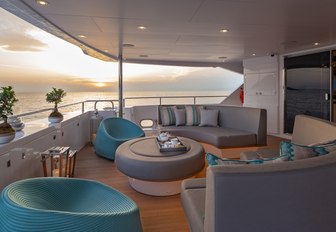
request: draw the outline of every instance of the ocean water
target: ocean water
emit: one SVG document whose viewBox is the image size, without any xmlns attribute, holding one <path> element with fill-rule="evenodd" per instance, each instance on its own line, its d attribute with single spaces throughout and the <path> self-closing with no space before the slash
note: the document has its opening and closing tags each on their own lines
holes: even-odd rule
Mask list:
<svg viewBox="0 0 336 232">
<path fill-rule="evenodd" d="M 196 101 L 197 104 L 214 104 L 219 103 L 225 99 L 225 97 L 207 97 L 210 96 L 228 96 L 231 91 L 185 91 L 183 92 L 175 91 L 159 92 L 147 91 L 142 92 L 124 92 L 125 106 L 128 107 L 136 105 L 156 105 L 160 104 L 160 100 L 159 97 L 169 97 L 167 98 L 161 98 L 161 104 L 194 104 L 194 99 L 190 97 L 190 98 L 183 97 L 179 98 L 175 98 L 177 96 L 204 96 L 202 97 L 198 97 Z M 13 111 L 14 115 L 16 115 L 43 109 L 53 108 L 53 104 L 46 102 L 46 93 L 15 93 L 19 101 L 15 103 Z M 116 92 L 69 92 L 63 99 L 62 103 L 59 104 L 60 106 L 68 104 L 90 100 L 116 100 L 116 104 L 115 107 L 117 107 L 118 95 Z M 50 111 L 22 117 L 25 122 L 46 117 L 50 114 Z M 81 111 L 83 105 L 80 104 L 71 106 L 60 109 L 60 112 L 65 113 L 76 111 Z M 101 102 L 97 104 L 97 108 L 101 109 L 112 106 L 110 102 Z M 94 109 L 94 103 L 85 103 L 85 111 Z M 138 99 L 128 99 L 126 98 L 141 97 Z M 143 97 L 154 97 L 152 98 L 141 98 Z M 173 96 L 174 98 L 168 98 Z"/>
</svg>

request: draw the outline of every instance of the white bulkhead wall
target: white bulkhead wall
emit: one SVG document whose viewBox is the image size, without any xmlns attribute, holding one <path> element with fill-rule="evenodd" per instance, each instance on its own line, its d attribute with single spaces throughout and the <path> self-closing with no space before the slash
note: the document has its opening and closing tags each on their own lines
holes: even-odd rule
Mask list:
<svg viewBox="0 0 336 232">
<path fill-rule="evenodd" d="M 73 150 L 80 150 L 89 142 L 90 138 L 90 120 L 89 122 L 90 114 L 88 113 L 84 113 L 79 116 L 71 117 L 54 126 L 47 126 L 43 129 L 37 128 L 36 132 L 27 136 L 24 136 L 13 141 L 7 144 L 0 145 L 0 191 L 7 185 L 15 181 L 27 178 L 43 176 L 43 172 L 40 153 L 54 146 L 68 146 Z M 50 168 L 50 164 L 48 159 L 47 167 Z M 26 125 L 26 128 L 31 128 L 31 125 Z"/>
<path fill-rule="evenodd" d="M 268 134 L 280 134 L 279 125 L 279 100 L 280 92 L 279 85 L 280 81 L 279 70 L 279 57 L 276 55 L 273 56 L 261 57 L 252 58 L 243 60 L 244 76 L 244 106 L 249 107 L 263 108 L 267 110 L 267 130 Z"/>
</svg>

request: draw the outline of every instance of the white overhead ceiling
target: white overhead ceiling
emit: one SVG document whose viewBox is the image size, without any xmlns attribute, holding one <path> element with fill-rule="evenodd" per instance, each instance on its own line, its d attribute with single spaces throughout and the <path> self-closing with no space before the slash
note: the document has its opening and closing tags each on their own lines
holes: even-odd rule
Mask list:
<svg viewBox="0 0 336 232">
<path fill-rule="evenodd" d="M 37 4 L 35 0 L 2 0 L 0 6 L 36 25 L 82 47 L 89 54 L 97 56 L 96 52 L 104 54 L 99 58 L 111 57 L 116 58 L 121 55 L 128 61 L 146 63 L 157 63 L 215 65 L 223 66 L 223 60 L 218 57 L 226 57 L 225 64 L 240 62 L 245 58 L 255 56 L 264 56 L 273 53 L 284 53 L 313 48 L 313 43 L 318 42 L 322 47 L 336 43 L 336 22 L 333 17 L 336 6 L 336 0 L 189 0 L 46 0 L 50 3 L 45 7 Z M 134 47 L 122 48 L 124 43 L 136 45 Z M 138 30 L 139 25 L 147 26 L 147 30 Z M 218 32 L 222 28 L 229 29 L 227 33 Z M 79 38 L 78 35 L 84 35 L 88 38 Z"/>
</svg>

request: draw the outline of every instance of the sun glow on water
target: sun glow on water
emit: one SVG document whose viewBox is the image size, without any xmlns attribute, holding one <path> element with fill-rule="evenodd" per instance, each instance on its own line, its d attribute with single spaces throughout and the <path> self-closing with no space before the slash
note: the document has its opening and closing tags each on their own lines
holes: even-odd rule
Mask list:
<svg viewBox="0 0 336 232">
<path fill-rule="evenodd" d="M 106 83 L 102 82 L 98 82 L 94 83 L 94 86 L 99 88 L 107 86 L 106 85 Z"/>
</svg>

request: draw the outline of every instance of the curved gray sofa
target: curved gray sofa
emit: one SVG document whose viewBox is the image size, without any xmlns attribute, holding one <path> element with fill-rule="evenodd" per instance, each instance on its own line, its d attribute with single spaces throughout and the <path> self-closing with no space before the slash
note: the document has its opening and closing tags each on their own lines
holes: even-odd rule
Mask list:
<svg viewBox="0 0 336 232">
<path fill-rule="evenodd" d="M 206 178 L 202 178 L 182 181 L 181 202 L 192 232 L 239 232 L 243 231 L 254 232 L 296 232 L 300 231 L 309 232 L 323 231 L 327 232 L 336 231 L 336 221 L 334 217 L 336 213 L 336 187 L 335 183 L 336 173 L 336 150 L 326 155 L 299 160 L 279 163 L 211 166 L 207 170 Z M 307 116 L 296 116 L 293 137 L 298 141 L 305 141 L 311 144 L 329 140 L 336 139 L 336 124 Z"/>
<path fill-rule="evenodd" d="M 245 146 L 259 146 L 266 145 L 267 141 L 267 114 L 265 109 L 261 109 L 255 108 L 234 106 L 220 105 L 204 105 L 204 109 L 215 109 L 219 110 L 218 123 L 218 127 L 203 126 L 205 127 L 197 126 L 162 126 L 160 112 L 160 107 L 173 107 L 163 105 L 159 106 L 158 115 L 158 122 L 160 131 L 165 131 L 177 136 L 187 137 L 198 141 L 208 143 L 220 148 L 238 147 Z M 182 105 L 175 105 L 179 109 L 185 107 Z"/>
</svg>

